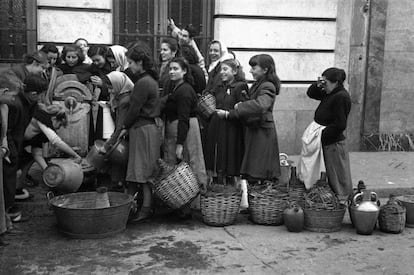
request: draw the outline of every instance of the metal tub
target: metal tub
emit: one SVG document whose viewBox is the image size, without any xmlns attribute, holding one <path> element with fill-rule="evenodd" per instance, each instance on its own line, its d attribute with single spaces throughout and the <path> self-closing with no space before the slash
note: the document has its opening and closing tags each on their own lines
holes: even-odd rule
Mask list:
<svg viewBox="0 0 414 275">
<path fill-rule="evenodd" d="M 49 203 L 52 207 L 56 216 L 57 224 L 59 231 L 73 238 L 103 238 L 117 234 L 125 230 L 131 206 L 133 200 L 133 196 L 127 194 L 115 192 L 107 192 L 109 199 L 110 207 L 102 208 L 97 208 L 96 205 L 100 198 L 100 193 L 94 192 L 86 192 L 66 194 L 54 197 L 49 191 L 48 195 Z"/>
</svg>

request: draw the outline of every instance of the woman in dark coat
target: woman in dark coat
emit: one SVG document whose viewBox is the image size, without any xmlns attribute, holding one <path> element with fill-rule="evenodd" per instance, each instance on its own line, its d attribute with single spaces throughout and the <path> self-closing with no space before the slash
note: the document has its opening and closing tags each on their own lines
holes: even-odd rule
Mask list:
<svg viewBox="0 0 414 275">
<path fill-rule="evenodd" d="M 206 167 L 209 172 L 220 181 L 224 177 L 228 177 L 227 180 L 231 180 L 231 177 L 240 177 L 240 167 L 242 162 L 244 150 L 243 126 L 239 119 L 220 119 L 217 114 L 213 114 L 208 125 L 207 138 L 205 153 Z M 212 92 L 216 99 L 216 105 L 217 109 L 229 111 L 234 109 L 235 104 L 244 101 L 248 91 L 248 87 L 245 81 L 244 74 L 238 61 L 233 59 L 229 59 L 221 62 L 221 77 L 222 83 Z"/>
<path fill-rule="evenodd" d="M 308 97 L 321 101 L 315 112 L 314 121 L 321 125 L 326 126 L 322 133 L 321 139 L 326 171 L 329 183 L 334 192 L 341 197 L 345 198 L 352 193 L 352 187 L 349 158 L 348 152 L 346 148 L 344 131 L 346 130 L 347 120 L 351 107 L 351 100 L 349 94 L 344 87 L 342 83 L 346 80 L 346 75 L 344 70 L 336 68 L 329 68 L 322 73 L 322 77 L 318 82 L 311 85 L 307 92 Z"/>
<path fill-rule="evenodd" d="M 218 110 L 217 113 L 220 117 L 232 119 L 238 118 L 245 122 L 245 152 L 241 167 L 241 174 L 245 177 L 256 180 L 273 180 L 280 176 L 279 150 L 276 130 L 272 113 L 276 95 L 279 95 L 280 81 L 276 74 L 275 65 L 272 57 L 266 54 L 261 54 L 252 57 L 249 62 L 252 75 L 256 82 L 252 86 L 248 92 L 248 100 L 236 104 L 233 110 L 228 111 Z"/>
</svg>

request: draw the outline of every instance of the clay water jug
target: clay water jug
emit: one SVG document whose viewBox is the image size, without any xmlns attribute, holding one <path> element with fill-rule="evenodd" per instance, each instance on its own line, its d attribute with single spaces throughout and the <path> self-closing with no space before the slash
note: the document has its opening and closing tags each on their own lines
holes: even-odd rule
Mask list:
<svg viewBox="0 0 414 275">
<path fill-rule="evenodd" d="M 354 188 L 354 190 L 353 194 L 349 196 L 348 203 L 348 210 L 350 215 L 350 219 L 353 226 L 354 224 L 354 219 L 353 214 L 354 212 L 350 210 L 352 206 L 356 206 L 355 205 L 353 201 L 353 198 L 358 194 L 363 192 L 366 188 L 366 187 L 363 181 L 361 179 L 358 183 L 357 188 Z M 362 197 L 360 197 L 360 200 L 362 200 Z M 360 202 L 359 200 L 358 203 Z"/>
<path fill-rule="evenodd" d="M 377 203 L 378 200 L 375 192 L 370 192 L 365 190 L 360 193 L 357 193 L 352 200 L 351 211 L 352 212 L 354 225 L 358 234 L 368 235 L 372 234 L 373 231 L 376 225 L 380 209 Z"/>
<path fill-rule="evenodd" d="M 295 203 L 291 203 L 289 207 L 284 210 L 283 215 L 284 223 L 289 231 L 292 232 L 300 232 L 303 230 L 304 226 L 304 214 L 303 210 L 299 205 Z"/>
</svg>

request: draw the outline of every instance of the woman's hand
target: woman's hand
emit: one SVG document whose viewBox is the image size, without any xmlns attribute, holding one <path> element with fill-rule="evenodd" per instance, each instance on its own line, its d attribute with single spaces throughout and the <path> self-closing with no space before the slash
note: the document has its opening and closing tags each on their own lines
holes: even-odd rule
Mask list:
<svg viewBox="0 0 414 275">
<path fill-rule="evenodd" d="M 78 155 L 75 157 L 74 157 L 73 161 L 78 164 L 81 164 L 82 161 L 82 157 Z"/>
<path fill-rule="evenodd" d="M 101 78 L 97 76 L 91 76 L 90 79 L 93 85 L 95 85 L 99 87 L 102 87 L 103 83 Z"/>
<path fill-rule="evenodd" d="M 176 147 L 176 155 L 177 159 L 182 160 L 183 158 L 183 145 L 181 144 L 177 144 Z"/>
<path fill-rule="evenodd" d="M 229 113 L 229 112 L 225 110 L 217 109 L 216 112 L 219 118 L 226 119 L 228 117 Z"/>
</svg>

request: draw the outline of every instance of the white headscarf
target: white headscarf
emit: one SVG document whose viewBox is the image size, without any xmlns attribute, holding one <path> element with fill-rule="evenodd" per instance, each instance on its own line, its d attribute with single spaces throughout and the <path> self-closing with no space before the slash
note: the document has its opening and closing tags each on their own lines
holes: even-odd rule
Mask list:
<svg viewBox="0 0 414 275">
<path fill-rule="evenodd" d="M 219 59 L 209 64 L 208 72 L 210 72 L 215 69 L 215 68 L 221 61 L 229 59 L 234 59 L 234 56 L 229 53 L 228 50 L 228 49 L 224 42 L 217 40 L 212 40 L 214 41 L 210 42 L 210 45 L 214 43 L 218 43 L 220 45 L 221 51 L 221 55 Z"/>
<path fill-rule="evenodd" d="M 121 72 L 125 71 L 128 67 L 128 64 L 126 56 L 127 49 L 125 47 L 118 45 L 114 45 L 108 48 L 113 52 L 113 54 L 116 62 L 118 66 L 116 69 L 117 71 L 121 71 Z"/>
<path fill-rule="evenodd" d="M 120 72 L 116 71 L 113 71 L 106 75 L 110 81 L 112 85 L 113 90 L 110 94 L 110 101 L 111 109 L 113 110 L 117 108 L 119 104 L 119 97 L 120 95 L 130 91 L 133 89 L 134 85 L 133 83 L 125 73 Z"/>
</svg>

